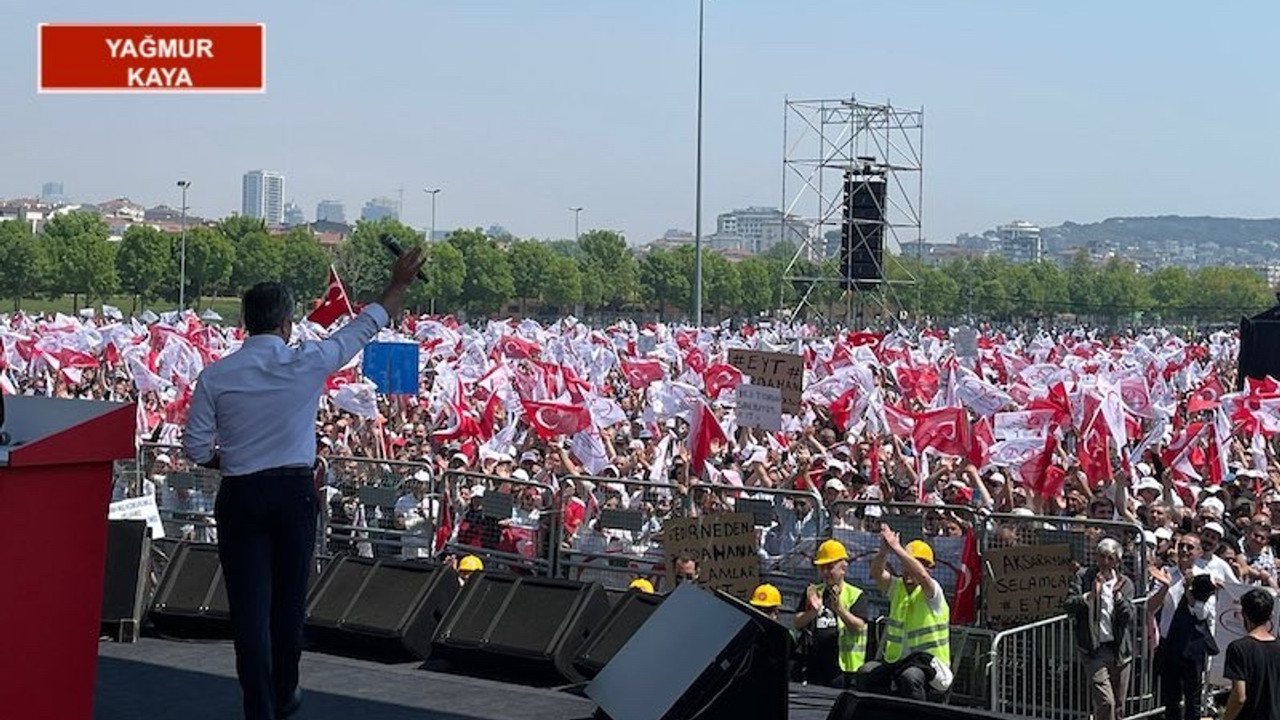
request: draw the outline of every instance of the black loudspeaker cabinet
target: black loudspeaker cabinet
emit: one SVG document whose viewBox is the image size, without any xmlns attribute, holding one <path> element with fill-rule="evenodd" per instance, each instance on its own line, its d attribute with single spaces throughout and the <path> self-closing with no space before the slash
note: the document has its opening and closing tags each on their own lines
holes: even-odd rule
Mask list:
<svg viewBox="0 0 1280 720">
<path fill-rule="evenodd" d="M 101 619 L 102 633 L 120 642 L 133 642 L 138 639 L 151 567 L 151 543 L 146 520 L 112 520 L 108 522 L 106 565 L 104 579 Z"/>
<path fill-rule="evenodd" d="M 427 659 L 431 651 L 431 642 L 438 626 L 459 589 L 458 577 L 452 569 L 435 564 L 381 560 L 344 556 L 331 562 L 309 594 L 305 620 L 306 636 L 314 649 L 333 654 L 392 662 Z"/>
<path fill-rule="evenodd" d="M 630 590 L 619 598 L 599 628 L 582 648 L 574 661 L 574 667 L 584 678 L 593 678 L 631 637 L 649 618 L 662 603 L 665 596 Z"/>
<path fill-rule="evenodd" d="M 674 590 L 586 687 L 586 693 L 611 720 L 680 720 L 693 717 L 718 718 L 785 718 L 788 714 L 788 633 L 783 626 L 739 600 L 721 592 L 712 593 L 687 583 Z"/>
<path fill-rule="evenodd" d="M 826 720 L 898 720 L 905 717 L 914 720 L 993 720 L 1002 716 L 992 713 L 978 710 L 922 701 L 903 699 L 887 696 L 848 691 L 842 693 L 828 715 Z"/>
<path fill-rule="evenodd" d="M 1238 360 L 1237 390 L 1243 390 L 1246 376 L 1260 380 L 1268 376 L 1280 379 L 1280 306 L 1250 318 L 1242 318 L 1240 325 L 1240 345 Z"/>
<path fill-rule="evenodd" d="M 464 670 L 529 684 L 555 684 L 566 681 L 578 682 L 584 679 L 573 667 L 573 661 L 610 612 L 604 589 L 597 583 L 484 573 L 472 576 L 453 603 L 445 617 L 433 645 L 433 658 L 445 660 Z"/>
<path fill-rule="evenodd" d="M 187 639 L 232 639 L 227 598 L 216 545 L 199 543 L 181 543 L 173 551 L 154 598 L 149 615 L 152 627 L 163 636 Z"/>
<path fill-rule="evenodd" d="M 879 281 L 883 275 L 883 260 L 885 204 L 887 185 L 884 177 L 859 173 L 846 176 L 844 220 L 842 228 L 841 266 L 843 276 L 852 281 Z"/>
</svg>

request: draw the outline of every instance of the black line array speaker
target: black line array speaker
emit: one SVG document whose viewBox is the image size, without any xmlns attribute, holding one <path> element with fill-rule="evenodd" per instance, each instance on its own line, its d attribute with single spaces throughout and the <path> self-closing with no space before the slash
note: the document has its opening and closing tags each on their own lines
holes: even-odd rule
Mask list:
<svg viewBox="0 0 1280 720">
<path fill-rule="evenodd" d="M 583 677 L 592 678 L 607 664 L 617 652 L 649 618 L 663 601 L 664 596 L 631 590 L 619 597 L 598 630 L 580 651 L 574 661 L 574 666 Z"/>
<path fill-rule="evenodd" d="M 1244 390 L 1245 376 L 1260 380 L 1268 376 L 1280 379 L 1280 306 L 1250 318 L 1242 318 L 1240 325 L 1240 347 L 1238 358 L 1237 390 Z"/>
<path fill-rule="evenodd" d="M 865 171 L 849 173 L 845 179 L 845 196 L 844 219 L 842 226 L 841 265 L 843 276 L 850 281 L 878 281 L 882 279 L 884 262 L 883 258 L 885 223 L 885 205 L 887 184 L 883 175 L 872 174 L 869 169 Z"/>
<path fill-rule="evenodd" d="M 717 718 L 785 718 L 788 714 L 788 672 L 789 636 L 784 626 L 724 592 L 712 593 L 684 583 L 673 591 L 586 687 L 586 693 L 611 720 L 673 720 L 696 717 Z"/>
<path fill-rule="evenodd" d="M 177 547 L 159 584 L 149 615 L 150 623 L 160 635 L 188 639 L 232 639 L 227 597 L 216 545 L 199 543 L 182 543 Z"/>
<path fill-rule="evenodd" d="M 604 590 L 598 583 L 485 573 L 472 576 L 454 602 L 444 619 L 433 645 L 433 658 L 446 660 L 462 669 L 531 684 L 556 684 L 564 681 L 577 682 L 583 679 L 573 666 L 573 660 L 603 622 L 610 609 Z"/>
<path fill-rule="evenodd" d="M 101 616 L 102 632 L 120 642 L 133 642 L 137 640 L 142 619 L 150 572 L 151 543 L 146 520 L 111 520 L 108 524 L 106 565 Z"/>
<path fill-rule="evenodd" d="M 863 694 L 853 691 L 843 692 L 828 715 L 826 720 L 896 720 L 907 717 L 917 720 L 991 720 L 1002 716 L 990 712 L 936 703 L 904 699 L 874 694 Z"/>
<path fill-rule="evenodd" d="M 306 635 L 314 649 L 333 654 L 395 662 L 427 658 L 431 651 L 432 637 L 459 589 L 458 577 L 452 569 L 435 564 L 381 560 L 342 556 L 330 563 L 309 594 L 305 619 Z"/>
</svg>

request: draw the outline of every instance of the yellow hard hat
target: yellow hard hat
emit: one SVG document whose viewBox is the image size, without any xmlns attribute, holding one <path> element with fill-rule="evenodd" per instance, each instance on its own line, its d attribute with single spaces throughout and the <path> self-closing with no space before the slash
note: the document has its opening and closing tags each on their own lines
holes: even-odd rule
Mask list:
<svg viewBox="0 0 1280 720">
<path fill-rule="evenodd" d="M 825 541 L 819 546 L 817 555 L 814 560 L 814 564 L 820 566 L 829 564 L 838 561 L 848 559 L 848 554 L 844 546 L 840 541 L 834 539 L 830 539 Z"/>
<path fill-rule="evenodd" d="M 779 607 L 782 603 L 782 598 L 779 590 L 774 585 L 768 584 L 761 584 L 754 591 L 750 603 L 751 605 L 762 608 L 774 608 Z"/>
<path fill-rule="evenodd" d="M 458 570 L 462 572 L 467 572 L 482 571 L 484 568 L 482 560 L 474 555 L 469 555 L 462 558 L 458 564 Z"/>
<path fill-rule="evenodd" d="M 914 540 L 906 545 L 905 550 L 911 556 L 919 560 L 928 567 L 934 566 L 934 554 L 932 548 L 924 540 Z"/>
<path fill-rule="evenodd" d="M 635 589 L 647 594 L 653 594 L 655 591 L 654 587 L 649 580 L 642 578 L 637 578 L 630 583 L 629 588 L 631 589 Z"/>
</svg>

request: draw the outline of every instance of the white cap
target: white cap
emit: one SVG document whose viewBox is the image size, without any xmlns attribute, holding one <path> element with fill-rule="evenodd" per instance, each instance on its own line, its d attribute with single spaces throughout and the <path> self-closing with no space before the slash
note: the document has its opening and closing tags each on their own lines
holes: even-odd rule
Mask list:
<svg viewBox="0 0 1280 720">
<path fill-rule="evenodd" d="M 529 450 L 521 454 L 520 459 L 520 463 L 529 462 L 537 462 L 540 460 L 540 456 L 538 452 L 533 450 Z"/>
<path fill-rule="evenodd" d="M 1218 518 L 1222 517 L 1225 511 L 1225 506 L 1222 500 L 1215 497 L 1209 497 L 1199 503 L 1199 508 L 1202 513 L 1207 512 Z"/>
<path fill-rule="evenodd" d="M 1001 484 L 1006 482 L 1006 478 L 1002 473 L 998 472 L 992 472 L 986 481 L 989 483 L 996 483 Z"/>
<path fill-rule="evenodd" d="M 1153 490 L 1159 492 L 1163 490 L 1161 483 L 1153 477 L 1148 476 L 1140 479 L 1133 487 L 1134 494 L 1147 490 Z"/>
<path fill-rule="evenodd" d="M 166 453 L 160 453 L 155 456 L 154 460 L 157 462 L 162 462 L 172 464 L 172 460 L 170 456 Z"/>
<path fill-rule="evenodd" d="M 471 486 L 470 491 L 472 497 L 484 497 L 486 487 L 482 484 L 479 484 Z"/>
<path fill-rule="evenodd" d="M 458 452 L 451 456 L 450 462 L 458 460 L 462 461 L 465 464 L 470 462 L 469 458 L 465 453 Z"/>
<path fill-rule="evenodd" d="M 514 479 L 527 482 L 531 479 L 527 471 L 522 468 L 517 468 L 512 471 L 511 477 Z"/>
<path fill-rule="evenodd" d="M 1211 521 L 1204 524 L 1202 532 L 1212 531 L 1217 533 L 1220 538 L 1225 537 L 1225 530 L 1221 524 L 1215 521 Z"/>
<path fill-rule="evenodd" d="M 1034 516 L 1034 513 L 1031 509 L 1023 507 L 1019 507 L 1012 510 L 1011 514 L 1021 516 Z"/>
<path fill-rule="evenodd" d="M 1135 470 L 1139 476 L 1151 476 L 1154 474 L 1152 466 L 1148 463 L 1144 462 L 1139 462 L 1134 466 Z"/>
<path fill-rule="evenodd" d="M 883 508 L 879 505 L 870 505 L 865 507 L 864 515 L 867 517 L 881 517 L 883 514 Z"/>
<path fill-rule="evenodd" d="M 431 479 L 431 474 L 427 469 L 421 469 L 414 473 L 413 478 L 415 480 L 423 482 L 429 482 Z"/>
<path fill-rule="evenodd" d="M 514 463 L 514 458 L 511 453 L 504 452 L 494 454 L 493 458 L 497 464 L 508 463 Z"/>
<path fill-rule="evenodd" d="M 1149 545 L 1158 545 L 1158 539 L 1155 533 L 1146 529 L 1143 533 L 1143 538 L 1145 543 Z"/>
<path fill-rule="evenodd" d="M 846 492 L 846 487 L 839 479 L 832 479 L 825 484 L 824 490 L 834 490 L 838 492 Z"/>
<path fill-rule="evenodd" d="M 1155 530 L 1153 534 L 1157 539 L 1163 541 L 1173 539 L 1173 530 L 1167 527 L 1160 527 Z"/>
</svg>

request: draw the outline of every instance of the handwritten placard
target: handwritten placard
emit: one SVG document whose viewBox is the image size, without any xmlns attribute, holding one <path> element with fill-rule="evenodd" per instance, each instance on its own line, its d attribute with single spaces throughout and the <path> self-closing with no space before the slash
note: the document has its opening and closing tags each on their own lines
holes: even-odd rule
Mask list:
<svg viewBox="0 0 1280 720">
<path fill-rule="evenodd" d="M 667 521 L 663 528 L 663 546 L 667 571 L 667 587 L 675 587 L 674 569 L 677 558 L 684 554 L 698 561 L 701 585 L 711 589 L 722 589 L 740 598 L 747 599 L 759 583 L 759 560 L 754 519 L 749 513 L 730 513 Z"/>
<path fill-rule="evenodd" d="M 778 388 L 756 385 L 743 385 L 738 386 L 736 393 L 736 414 L 737 424 L 741 427 L 751 427 L 776 432 L 781 430 L 782 394 Z"/>
<path fill-rule="evenodd" d="M 153 539 L 160 539 L 166 536 L 154 494 L 141 497 L 132 498 L 110 503 L 108 514 L 109 520 L 145 520 L 150 529 Z"/>
<path fill-rule="evenodd" d="M 988 569 L 986 603 L 988 621 L 999 626 L 1008 626 L 1041 620 L 1062 613 L 1070 582 L 1077 569 L 1068 544 L 1053 544 L 990 549 L 985 555 Z"/>
<path fill-rule="evenodd" d="M 782 411 L 795 415 L 800 414 L 804 375 L 804 358 L 798 355 L 732 348 L 728 352 L 728 362 L 750 378 L 752 385 L 776 388 L 782 392 Z"/>
</svg>

